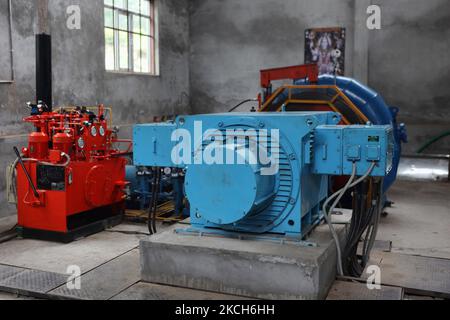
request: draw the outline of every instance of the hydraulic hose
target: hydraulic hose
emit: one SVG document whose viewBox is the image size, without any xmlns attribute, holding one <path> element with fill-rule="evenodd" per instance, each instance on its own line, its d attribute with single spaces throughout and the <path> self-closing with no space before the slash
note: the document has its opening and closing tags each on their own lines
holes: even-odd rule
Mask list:
<svg viewBox="0 0 450 320">
<path fill-rule="evenodd" d="M 66 162 L 62 164 L 56 164 L 45 162 L 38 161 L 38 163 L 45 165 L 51 166 L 62 167 L 66 167 L 70 164 L 71 160 L 70 156 L 65 153 L 61 153 L 62 157 L 64 157 L 66 158 Z"/>
<path fill-rule="evenodd" d="M 417 152 L 418 154 L 422 154 L 425 151 L 430 147 L 439 141 L 446 137 L 450 136 L 450 131 L 448 131 L 432 139 L 420 148 Z"/>
<path fill-rule="evenodd" d="M 15 147 L 13 148 L 17 156 L 18 162 L 22 168 L 25 175 L 33 192 L 35 197 L 39 199 L 40 196 L 25 166 L 22 158 L 21 155 L 18 150 L 17 147 Z"/>
<path fill-rule="evenodd" d="M 228 111 L 229 113 L 233 112 L 241 106 L 247 103 L 252 102 L 256 102 L 259 100 L 255 99 L 247 99 L 241 102 L 237 105 Z"/>
<path fill-rule="evenodd" d="M 12 240 L 16 238 L 17 238 L 18 234 L 16 232 L 12 232 L 12 231 L 7 234 L 5 233 L 4 235 L 0 235 L 0 244 L 2 244 Z"/>
<path fill-rule="evenodd" d="M 14 202 L 17 208 L 17 201 L 16 182 L 16 168 L 19 162 L 19 158 L 15 158 L 17 159 L 15 160 L 10 168 L 9 176 L 7 180 L 9 180 L 9 184 L 8 182 L 7 184 L 9 187 L 7 191 L 7 198 L 10 203 L 13 201 L 9 199 L 14 198 Z"/>
</svg>

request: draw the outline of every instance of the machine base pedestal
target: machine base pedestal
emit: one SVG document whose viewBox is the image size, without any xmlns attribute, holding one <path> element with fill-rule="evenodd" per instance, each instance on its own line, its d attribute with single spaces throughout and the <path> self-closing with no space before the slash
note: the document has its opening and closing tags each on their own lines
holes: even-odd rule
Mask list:
<svg viewBox="0 0 450 320">
<path fill-rule="evenodd" d="M 19 237 L 26 239 L 32 239 L 56 242 L 65 243 L 69 243 L 81 238 L 86 237 L 105 230 L 105 229 L 113 227 L 119 225 L 123 220 L 123 214 L 120 214 L 82 226 L 72 230 L 66 233 L 41 230 L 18 227 L 17 230 Z"/>
<path fill-rule="evenodd" d="M 243 240 L 229 238 L 196 236 L 181 234 L 174 231 L 184 226 L 175 226 L 173 230 L 158 234 L 146 240 L 141 241 L 140 247 L 141 263 L 141 279 L 146 282 L 201 290 L 262 299 L 325 299 L 336 276 L 336 248 L 327 225 L 322 225 L 312 232 L 311 236 L 306 240 L 317 244 L 317 247 L 308 247 L 291 244 L 274 243 L 265 241 Z M 345 227 L 341 225 L 335 227 L 343 240 Z"/>
</svg>

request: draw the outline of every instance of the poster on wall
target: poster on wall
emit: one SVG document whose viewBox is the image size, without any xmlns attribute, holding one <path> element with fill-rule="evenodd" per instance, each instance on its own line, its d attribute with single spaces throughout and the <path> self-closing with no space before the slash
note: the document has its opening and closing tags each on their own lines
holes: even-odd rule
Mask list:
<svg viewBox="0 0 450 320">
<path fill-rule="evenodd" d="M 305 64 L 314 63 L 318 64 L 320 75 L 327 74 L 336 75 L 344 75 L 345 71 L 345 48 L 346 32 L 345 28 L 336 27 L 338 28 L 321 28 L 307 29 L 305 32 Z"/>
</svg>

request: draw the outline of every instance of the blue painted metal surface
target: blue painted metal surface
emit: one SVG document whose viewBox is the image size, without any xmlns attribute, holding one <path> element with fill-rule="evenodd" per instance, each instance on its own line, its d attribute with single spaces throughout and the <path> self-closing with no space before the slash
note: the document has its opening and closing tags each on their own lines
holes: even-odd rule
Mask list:
<svg viewBox="0 0 450 320">
<path fill-rule="evenodd" d="M 341 116 L 331 112 L 293 112 L 289 113 L 276 113 L 222 114 L 179 117 L 173 123 L 148 125 L 138 125 L 134 127 L 134 163 L 139 166 L 161 166 L 182 168 L 186 170 L 185 191 L 190 204 L 191 224 L 199 230 L 208 229 L 219 229 L 223 232 L 266 233 L 283 234 L 294 237 L 303 237 L 322 220 L 320 208 L 328 193 L 328 178 L 330 174 L 342 175 L 351 174 L 353 161 L 357 164 L 358 173 L 363 175 L 374 161 L 378 164 L 372 175 L 384 176 L 389 172 L 392 147 L 392 128 L 388 126 L 337 126 Z M 267 156 L 274 157 L 271 163 L 261 161 L 261 153 L 251 148 L 253 140 L 258 147 L 268 146 Z"/>
<path fill-rule="evenodd" d="M 313 172 L 316 174 L 334 175 L 339 176 L 352 174 L 353 162 L 357 162 L 357 175 L 362 177 L 370 168 L 372 162 L 376 162 L 377 164 L 370 176 L 380 177 L 384 177 L 392 171 L 393 164 L 394 146 L 392 127 L 388 126 L 378 126 L 368 125 L 366 126 L 356 125 L 350 126 L 319 126 L 315 131 L 314 155 Z"/>
<path fill-rule="evenodd" d="M 151 190 L 153 177 L 152 168 L 143 166 L 128 165 L 126 168 L 126 179 L 129 183 L 126 205 L 128 210 L 129 209 L 147 210 L 150 206 L 152 195 Z M 174 205 L 175 213 L 180 215 L 187 216 L 184 211 L 184 185 L 183 187 L 184 177 L 180 172 L 172 171 L 169 173 L 163 175 L 158 192 L 158 198 L 159 202 L 173 201 Z"/>
<path fill-rule="evenodd" d="M 337 85 L 353 103 L 369 120 L 373 125 L 388 125 L 392 126 L 394 135 L 393 164 L 392 170 L 384 181 L 384 190 L 386 193 L 396 180 L 398 168 L 401 156 L 402 144 L 407 142 L 407 134 L 405 125 L 397 123 L 397 116 L 400 110 L 396 107 L 391 107 L 386 104 L 381 95 L 364 85 L 354 79 L 343 77 L 336 77 L 328 75 L 324 75 L 319 77 L 318 85 Z M 304 80 L 298 80 L 293 83 L 299 85 L 309 84 Z"/>
<path fill-rule="evenodd" d="M 138 209 L 143 210 L 149 207 L 151 196 L 151 178 L 152 180 L 151 172 L 145 168 L 140 169 L 135 166 L 128 165 L 126 168 L 126 179 L 129 183 L 129 193 L 127 203 L 127 207 L 130 209 Z"/>
</svg>

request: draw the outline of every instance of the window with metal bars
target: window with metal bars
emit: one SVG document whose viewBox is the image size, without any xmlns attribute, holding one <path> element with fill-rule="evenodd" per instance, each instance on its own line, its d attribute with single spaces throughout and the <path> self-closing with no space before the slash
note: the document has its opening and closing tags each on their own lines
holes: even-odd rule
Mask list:
<svg viewBox="0 0 450 320">
<path fill-rule="evenodd" d="M 105 67 L 107 71 L 111 71 L 141 73 L 157 75 L 156 43 L 155 0 L 104 0 L 105 46 Z"/>
</svg>

